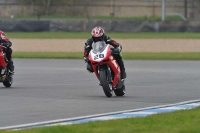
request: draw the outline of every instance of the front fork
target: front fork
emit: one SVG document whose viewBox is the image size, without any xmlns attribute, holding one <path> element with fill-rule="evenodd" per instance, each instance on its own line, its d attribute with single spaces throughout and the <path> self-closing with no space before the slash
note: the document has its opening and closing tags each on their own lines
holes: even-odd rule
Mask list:
<svg viewBox="0 0 200 133">
<path fill-rule="evenodd" d="M 108 65 L 109 64 L 101 64 L 103 65 L 98 65 L 98 74 L 100 70 L 101 71 L 105 70 L 106 71 L 108 84 L 112 84 L 113 80 L 112 81 L 112 76 L 110 68 Z"/>
<path fill-rule="evenodd" d="M 98 71 L 102 71 L 105 70 L 106 71 L 108 84 L 113 84 L 113 79 L 112 75 L 111 70 L 108 64 L 101 64 L 103 65 L 98 65 Z M 122 88 L 122 87 L 124 84 L 124 80 L 120 80 L 119 78 L 118 84 L 117 82 L 116 86 L 113 87 L 113 89 L 118 89 Z"/>
</svg>

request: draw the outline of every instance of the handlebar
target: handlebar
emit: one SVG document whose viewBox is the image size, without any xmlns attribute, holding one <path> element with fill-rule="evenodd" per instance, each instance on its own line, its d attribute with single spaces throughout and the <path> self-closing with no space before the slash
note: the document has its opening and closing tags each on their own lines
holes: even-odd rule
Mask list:
<svg viewBox="0 0 200 133">
<path fill-rule="evenodd" d="M 8 48 L 4 46 L 3 46 L 1 42 L 0 44 L 0 47 L 2 47 L 6 49 Z"/>
<path fill-rule="evenodd" d="M 110 48 L 111 52 L 112 55 L 117 54 L 119 54 L 119 52 L 117 52 L 116 53 L 115 48 Z"/>
</svg>

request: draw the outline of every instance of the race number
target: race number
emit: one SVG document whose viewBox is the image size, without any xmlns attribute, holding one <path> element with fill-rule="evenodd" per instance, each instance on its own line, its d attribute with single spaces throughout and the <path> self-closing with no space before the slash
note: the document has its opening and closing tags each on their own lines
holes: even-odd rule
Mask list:
<svg viewBox="0 0 200 133">
<path fill-rule="evenodd" d="M 94 58 L 94 60 L 96 60 L 100 58 L 104 58 L 104 54 L 98 54 L 100 55 L 95 55 Z"/>
</svg>

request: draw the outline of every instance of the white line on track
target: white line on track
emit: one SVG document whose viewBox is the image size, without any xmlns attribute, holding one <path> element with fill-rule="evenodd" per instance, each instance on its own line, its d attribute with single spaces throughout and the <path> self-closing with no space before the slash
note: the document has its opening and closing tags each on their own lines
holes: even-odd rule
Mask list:
<svg viewBox="0 0 200 133">
<path fill-rule="evenodd" d="M 70 121 L 73 121 L 88 121 L 87 119 L 94 120 L 94 121 L 99 120 L 103 120 L 116 119 L 118 118 L 114 116 L 112 116 L 117 114 L 122 115 L 128 115 L 139 114 L 137 115 L 143 114 L 148 115 L 152 114 L 156 114 L 158 112 L 149 112 L 147 111 L 152 109 L 152 110 L 156 109 L 163 110 L 172 110 L 189 109 L 193 107 L 191 106 L 195 107 L 200 106 L 200 99 L 196 100 L 192 100 L 178 103 L 172 104 L 163 105 L 159 106 L 149 107 L 136 109 L 120 111 L 116 112 L 113 112 L 101 114 L 91 115 L 87 116 L 77 117 L 65 119 L 60 119 L 56 120 L 48 121 L 33 123 L 19 125 L 3 127 L 0 127 L 0 130 L 17 130 L 29 128 L 39 127 L 57 125 L 64 125 L 75 124 Z M 123 118 L 125 117 L 120 117 Z M 181 107 L 182 106 L 184 107 Z M 148 112 L 145 112 L 146 111 Z"/>
</svg>

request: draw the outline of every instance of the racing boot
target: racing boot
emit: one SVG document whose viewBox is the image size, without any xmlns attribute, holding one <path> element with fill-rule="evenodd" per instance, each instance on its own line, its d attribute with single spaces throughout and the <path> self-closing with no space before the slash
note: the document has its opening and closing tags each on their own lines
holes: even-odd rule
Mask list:
<svg viewBox="0 0 200 133">
<path fill-rule="evenodd" d="M 121 71 L 121 79 L 125 79 L 126 77 L 126 75 L 125 68 L 120 69 Z"/>
<path fill-rule="evenodd" d="M 115 55 L 115 58 L 120 67 L 121 75 L 121 79 L 125 79 L 127 77 L 126 74 L 125 70 L 124 63 L 122 60 L 122 57 L 119 55 Z"/>
<path fill-rule="evenodd" d="M 7 67 L 9 71 L 9 73 L 14 74 L 14 68 L 13 61 L 11 60 L 9 61 L 8 62 Z"/>
</svg>

